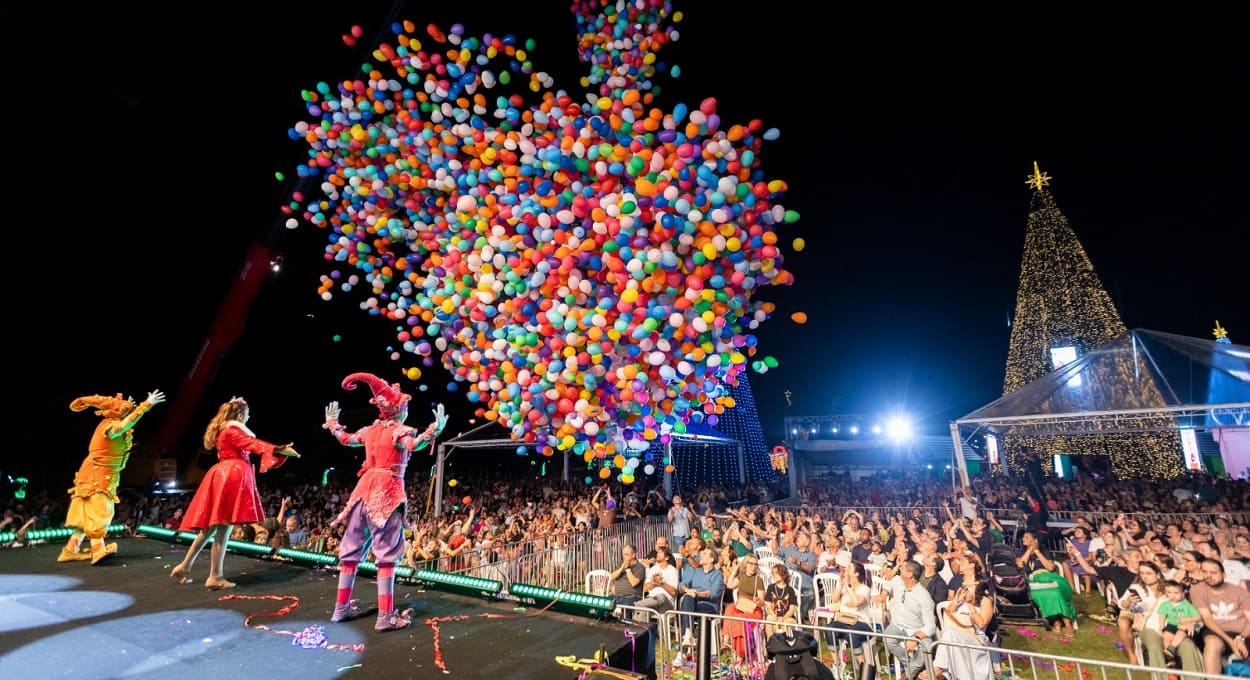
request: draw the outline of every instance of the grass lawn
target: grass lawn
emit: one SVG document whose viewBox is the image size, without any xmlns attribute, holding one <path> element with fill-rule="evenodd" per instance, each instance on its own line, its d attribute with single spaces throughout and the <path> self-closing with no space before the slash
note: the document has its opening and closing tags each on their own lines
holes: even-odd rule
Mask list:
<svg viewBox="0 0 1250 680">
<path fill-rule="evenodd" d="M 1104 615 L 1105 599 L 1097 592 L 1074 594 L 1074 603 L 1079 613 L 1077 634 L 1072 638 L 1051 632 L 1040 626 L 1023 626 L 1013 623 L 1004 624 L 1001 629 L 1003 650 L 1017 650 L 1026 652 L 1125 664 L 1128 660 L 1122 648 L 1115 624 L 1089 618 Z M 1035 670 L 1038 678 L 1059 678 L 1063 680 L 1082 680 L 1074 664 L 1064 663 L 1056 665 L 1039 663 L 1034 669 L 1027 658 L 1014 660 L 1016 675 L 1032 679 Z M 1116 668 L 1105 669 L 1107 678 L 1128 678 L 1123 670 Z M 1088 678 L 1103 678 L 1102 669 L 1082 667 Z M 1131 678 L 1149 680 L 1151 675 L 1143 671 L 1134 671 Z"/>
</svg>

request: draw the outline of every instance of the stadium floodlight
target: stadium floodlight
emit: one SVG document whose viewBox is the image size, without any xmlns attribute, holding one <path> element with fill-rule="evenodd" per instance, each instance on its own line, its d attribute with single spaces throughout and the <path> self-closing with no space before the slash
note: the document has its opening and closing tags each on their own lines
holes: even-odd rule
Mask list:
<svg viewBox="0 0 1250 680">
<path fill-rule="evenodd" d="M 610 616 L 616 605 L 614 598 L 572 591 L 563 591 L 546 587 L 521 583 L 514 583 L 509 586 L 509 593 L 523 603 L 543 607 L 550 606 L 554 609 L 564 612 L 599 618 Z"/>
<path fill-rule="evenodd" d="M 894 416 L 889 419 L 886 424 L 886 435 L 889 440 L 897 444 L 911 440 L 913 436 L 913 430 L 910 420 L 902 416 Z"/>
</svg>

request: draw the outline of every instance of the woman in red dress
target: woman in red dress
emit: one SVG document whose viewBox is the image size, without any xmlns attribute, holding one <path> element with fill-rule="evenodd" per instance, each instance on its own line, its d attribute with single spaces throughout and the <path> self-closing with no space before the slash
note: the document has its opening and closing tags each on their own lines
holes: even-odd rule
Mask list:
<svg viewBox="0 0 1250 680">
<path fill-rule="evenodd" d="M 291 444 L 277 445 L 260 440 L 246 427 L 250 409 L 244 399 L 236 397 L 221 405 L 205 431 L 203 442 L 206 449 L 218 451 L 218 462 L 207 471 L 182 519 L 179 531 L 198 531 L 184 559 L 170 571 L 170 577 L 178 584 L 189 583 L 191 567 L 208 538 L 212 535 L 209 574 L 204 585 L 209 589 L 233 588 L 237 585 L 223 578 L 226 547 L 233 525 L 259 523 L 264 519 L 260 496 L 256 488 L 255 475 L 249 456 L 255 454 L 261 457 L 261 473 L 279 466 L 289 457 L 300 457 Z"/>
</svg>

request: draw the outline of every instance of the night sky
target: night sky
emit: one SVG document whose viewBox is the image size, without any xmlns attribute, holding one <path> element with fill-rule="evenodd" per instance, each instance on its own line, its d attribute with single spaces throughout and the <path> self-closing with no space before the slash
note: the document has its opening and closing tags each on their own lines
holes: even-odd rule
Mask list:
<svg viewBox="0 0 1250 680">
<path fill-rule="evenodd" d="M 757 118 L 782 133 L 759 154 L 764 174 L 790 184 L 782 203 L 803 219 L 779 230 L 795 285 L 756 292 L 779 308 L 757 333 L 761 354 L 777 357 L 779 367 L 750 377 L 767 439 L 779 439 L 787 416 L 906 410 L 928 433 L 1000 396 L 1031 189 L 1024 184 L 1035 160 L 1053 178 L 1050 187 L 1128 326 L 1208 338 L 1217 318 L 1239 344 L 1250 344 L 1246 273 L 1250 226 L 1247 204 L 1246 8 L 1233 3 L 1144 3 L 1010 5 L 988 10 L 945 6 L 865 8 L 779 0 L 731 12 L 721 2 L 675 3 L 685 14 L 680 39 L 660 55 L 683 70 L 677 82 L 661 76 L 660 108 L 717 97 L 721 119 L 738 124 Z M 270 441 L 294 441 L 314 468 L 338 453 L 319 426 L 327 400 L 359 408 L 367 396 L 342 392 L 337 383 L 350 371 L 371 371 L 395 381 L 412 359 L 389 360 L 393 323 L 363 314 L 349 295 L 324 304 L 316 295 L 325 233 L 307 225 L 287 232 L 277 211 L 285 192 L 274 172 L 291 174 L 304 149 L 287 138 L 288 127 L 305 118 L 300 90 L 353 76 L 368 57 L 368 44 L 395 18 L 537 39 L 534 62 L 581 100 L 574 20 L 565 3 L 478 2 L 447 7 L 427 3 L 94 2 L 89 9 L 46 3 L 23 23 L 18 79 L 10 82 L 10 173 L 8 316 L 9 387 L 4 396 L 11 439 L 4 471 L 68 486 L 96 420 L 67 408 L 75 396 L 120 391 L 140 399 L 157 386 L 174 398 L 252 241 L 279 242 L 286 264 L 256 298 L 246 330 L 221 363 L 191 422 L 184 446 L 193 448 L 217 403 L 237 393 L 250 399 L 253 430 Z M 426 423 L 430 401 L 443 400 L 452 414 L 451 433 L 469 429 L 473 410 L 440 369 L 429 369 L 409 422 Z M 165 404 L 137 427 L 138 443 L 157 431 Z M 339 38 L 354 24 L 365 29 L 360 45 L 349 49 Z M 787 247 L 796 236 L 808 242 L 802 253 Z M 804 326 L 789 319 L 797 310 L 811 318 Z"/>
</svg>

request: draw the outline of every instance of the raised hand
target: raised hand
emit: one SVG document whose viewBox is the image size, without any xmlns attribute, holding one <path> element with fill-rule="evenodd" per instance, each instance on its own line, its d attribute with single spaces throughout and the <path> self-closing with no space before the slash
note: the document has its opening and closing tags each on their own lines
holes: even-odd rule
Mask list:
<svg viewBox="0 0 1250 680">
<path fill-rule="evenodd" d="M 163 392 L 158 389 L 148 393 L 146 400 L 152 406 L 165 402 L 166 398 Z"/>
<path fill-rule="evenodd" d="M 340 408 L 337 401 L 332 401 L 325 407 L 325 419 L 326 427 L 329 427 L 330 423 L 337 423 L 340 412 Z"/>
<path fill-rule="evenodd" d="M 448 420 L 448 417 L 445 412 L 445 407 L 440 402 L 433 411 L 435 422 L 435 434 L 436 436 L 442 432 Z"/>
<path fill-rule="evenodd" d="M 300 458 L 300 454 L 294 449 L 292 443 L 289 443 L 275 449 L 275 453 L 288 457 L 295 458 Z M 289 497 L 283 501 L 286 502 L 290 500 Z"/>
</svg>

